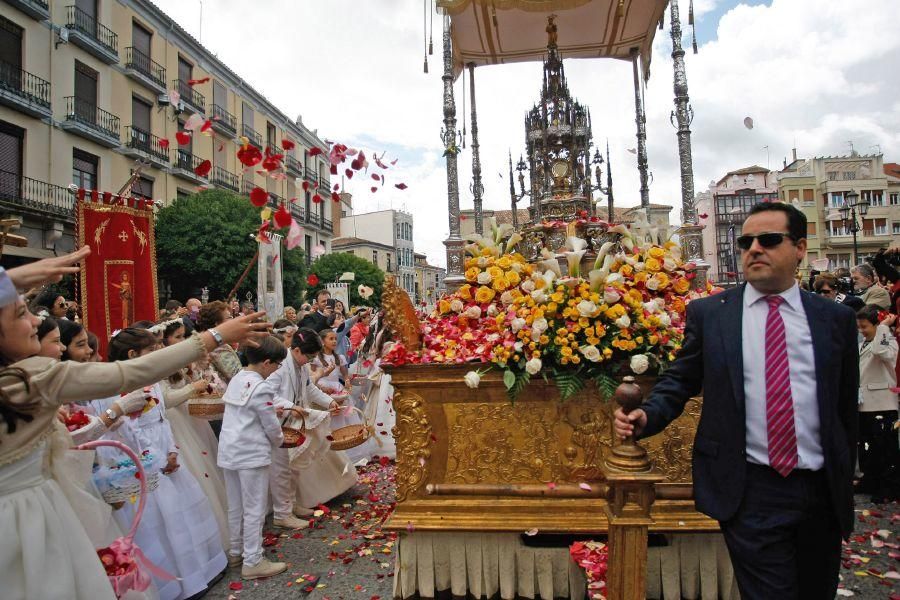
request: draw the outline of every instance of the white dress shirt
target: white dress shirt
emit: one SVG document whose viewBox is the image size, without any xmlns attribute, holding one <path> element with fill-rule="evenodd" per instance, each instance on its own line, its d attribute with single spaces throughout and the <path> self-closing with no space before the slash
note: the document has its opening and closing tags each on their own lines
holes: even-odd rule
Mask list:
<svg viewBox="0 0 900 600">
<path fill-rule="evenodd" d="M 799 469 L 819 470 L 825 466 L 820 434 L 820 425 L 814 352 L 810 328 L 802 302 L 799 285 L 795 285 L 780 294 L 785 300 L 778 309 L 784 322 L 789 364 L 789 375 L 793 405 Z M 764 465 L 769 465 L 766 402 L 766 371 L 765 348 L 766 328 L 769 306 L 764 295 L 747 283 L 743 296 L 742 343 L 746 422 L 746 441 L 747 459 L 751 462 Z"/>
<path fill-rule="evenodd" d="M 270 465 L 273 448 L 279 447 L 283 441 L 281 425 L 276 413 L 274 403 L 277 390 L 272 384 L 253 371 L 241 370 L 231 380 L 223 397 L 225 408 L 219 440 L 217 463 L 220 468 L 234 470 L 264 467 Z"/>
</svg>

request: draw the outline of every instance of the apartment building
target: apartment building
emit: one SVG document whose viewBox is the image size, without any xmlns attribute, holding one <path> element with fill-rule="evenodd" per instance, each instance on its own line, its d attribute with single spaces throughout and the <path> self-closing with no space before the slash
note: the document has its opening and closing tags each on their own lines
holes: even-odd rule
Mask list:
<svg viewBox="0 0 900 600">
<path fill-rule="evenodd" d="M 340 231 L 343 238 L 356 238 L 373 242 L 393 248 L 396 259 L 393 270 L 385 269 L 396 276 L 402 288 L 415 300 L 415 282 L 416 278 L 413 243 L 413 214 L 401 210 L 389 209 L 367 213 L 353 214 L 341 218 Z"/>
<path fill-rule="evenodd" d="M 890 163 L 886 166 L 881 155 L 861 155 L 855 152 L 847 156 L 833 156 L 798 159 L 794 153 L 793 160 L 778 175 L 780 199 L 798 206 L 807 215 L 809 247 L 804 272 L 810 260 L 829 258 L 829 268 L 850 267 L 854 262 L 854 238 L 859 261 L 877 252 L 880 248 L 897 245 L 900 241 L 900 177 L 892 174 Z M 851 192 L 859 195 L 857 202 L 866 202 L 865 214 L 858 210 L 856 216 L 857 231 L 855 236 L 849 219 L 845 220 L 840 210 Z"/>
<path fill-rule="evenodd" d="M 74 196 L 66 189 L 68 185 L 117 193 L 140 163 L 145 165 L 132 193 L 167 203 L 208 186 L 245 194 L 256 185 L 268 190 L 273 204 L 295 197 L 294 216 L 305 228 L 307 257 L 318 244 L 330 250 L 335 217 L 331 211 L 329 166 L 323 156 L 309 156 L 312 148 L 326 146 L 300 119 L 292 120 L 237 75 L 157 7 L 147 0 L 0 0 L 0 217 L 17 217 L 22 224 L 17 232 L 29 240 L 26 248 L 9 248 L 2 258 L 5 266 L 73 248 Z M 282 140 L 292 140 L 297 146 L 286 154 L 283 180 L 268 179 L 252 171 L 245 174 L 235 154 L 243 139 L 260 148 L 281 148 Z M 211 121 L 211 135 L 197 135 L 181 145 L 175 135 L 193 113 Z M 194 168 L 207 159 L 214 166 L 207 177 L 197 176 Z"/>
<path fill-rule="evenodd" d="M 424 303 L 427 306 L 433 306 L 437 299 L 446 293 L 444 283 L 444 279 L 446 275 L 446 269 L 441 267 L 429 264 L 426 255 L 421 253 L 414 253 L 415 267 L 416 276 L 415 283 L 415 301 L 420 304 Z"/>
<path fill-rule="evenodd" d="M 389 245 L 355 237 L 340 237 L 332 239 L 332 250 L 336 253 L 348 253 L 369 261 L 386 273 L 396 275 L 396 267 L 395 248 Z"/>
</svg>

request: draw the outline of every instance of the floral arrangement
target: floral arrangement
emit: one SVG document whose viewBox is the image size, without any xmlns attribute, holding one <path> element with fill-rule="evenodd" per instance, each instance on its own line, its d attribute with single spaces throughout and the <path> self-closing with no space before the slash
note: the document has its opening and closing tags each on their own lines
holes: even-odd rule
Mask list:
<svg viewBox="0 0 900 600">
<path fill-rule="evenodd" d="M 606 578 L 608 563 L 608 549 L 606 544 L 592 541 L 574 542 L 569 549 L 571 558 L 585 571 L 588 582 L 588 592 L 590 600 L 606 600 Z"/>
<path fill-rule="evenodd" d="M 533 375 L 554 379 L 564 400 L 581 390 L 586 380 L 593 380 L 604 397 L 610 398 L 617 384 L 615 376 L 627 373 L 642 374 L 654 369 L 659 371 L 672 361 L 683 340 L 685 307 L 690 300 L 714 291 L 710 285 L 702 293 L 692 289 L 696 265 L 682 261 L 679 247 L 670 241 L 662 245 L 637 243 L 627 228 L 619 224 L 609 230 L 617 238 L 602 245 L 585 278 L 581 272 L 588 242 L 570 235 L 560 256 L 543 249 L 542 259 L 531 265 L 514 249 L 522 238 L 508 227 L 492 224 L 491 233 L 467 246 L 466 283 L 452 294 L 438 301 L 436 309 L 422 324 L 423 348 L 413 353 L 399 344 L 385 357 L 390 364 L 421 363 L 482 363 L 501 370 L 509 396 L 514 399 Z M 472 370 L 464 378 L 470 387 L 477 387 L 485 370 Z"/>
</svg>

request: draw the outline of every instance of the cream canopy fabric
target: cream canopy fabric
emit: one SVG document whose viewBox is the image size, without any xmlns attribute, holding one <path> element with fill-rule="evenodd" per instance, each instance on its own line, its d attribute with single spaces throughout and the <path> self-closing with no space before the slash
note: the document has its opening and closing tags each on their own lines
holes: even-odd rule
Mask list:
<svg viewBox="0 0 900 600">
<path fill-rule="evenodd" d="M 563 58 L 607 58 L 630 59 L 631 48 L 638 48 L 641 54 L 644 74 L 648 78 L 652 41 L 669 0 L 437 0 L 437 7 L 451 16 L 454 70 L 457 75 L 466 63 L 474 62 L 476 66 L 543 60 L 547 46 L 547 16 L 555 13 L 558 30 L 558 47 Z"/>
</svg>

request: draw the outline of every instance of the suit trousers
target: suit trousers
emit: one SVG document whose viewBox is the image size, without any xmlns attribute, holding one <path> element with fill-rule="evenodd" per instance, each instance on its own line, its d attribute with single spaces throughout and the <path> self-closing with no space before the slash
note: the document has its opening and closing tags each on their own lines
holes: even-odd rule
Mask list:
<svg viewBox="0 0 900 600">
<path fill-rule="evenodd" d="M 228 505 L 228 519 L 230 540 L 229 555 L 234 556 L 242 555 L 244 566 L 251 567 L 257 565 L 263 557 L 262 535 L 265 518 L 269 471 L 267 466 L 247 469 L 222 469 L 224 475 Z"/>
<path fill-rule="evenodd" d="M 859 412 L 859 455 L 860 469 L 864 473 L 858 490 L 863 493 L 870 493 L 873 497 L 891 501 L 900 497 L 900 449 L 898 445 L 898 432 L 893 428 L 898 416 L 898 411 Z"/>
<path fill-rule="evenodd" d="M 832 504 L 824 471 L 795 470 L 784 478 L 770 467 L 747 463 L 744 493 L 740 507 L 731 519 L 720 523 L 736 575 L 742 600 L 833 600 L 837 589 L 841 547 L 841 532 Z"/>
<path fill-rule="evenodd" d="M 275 519 L 284 519 L 292 516 L 294 496 L 288 449 L 278 447 L 273 448 L 269 473 L 269 487 L 272 499 L 273 515 Z"/>
</svg>

